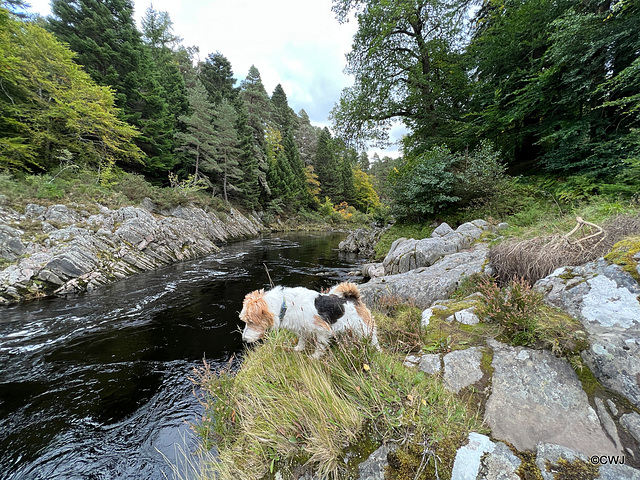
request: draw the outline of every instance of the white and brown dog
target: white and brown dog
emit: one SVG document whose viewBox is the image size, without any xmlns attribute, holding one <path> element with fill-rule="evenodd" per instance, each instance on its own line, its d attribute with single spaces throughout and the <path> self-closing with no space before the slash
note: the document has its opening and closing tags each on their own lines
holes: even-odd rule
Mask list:
<svg viewBox="0 0 640 480">
<path fill-rule="evenodd" d="M 251 343 L 261 339 L 270 328 L 284 328 L 298 335 L 298 343 L 294 350 L 302 352 L 308 339 L 315 337 L 318 345 L 312 357 L 319 358 L 324 353 L 332 336 L 343 331 L 350 331 L 361 337 L 370 337 L 373 346 L 379 348 L 374 320 L 370 312 L 361 300 L 357 284 L 344 282 L 331 289 L 327 295 L 301 287 L 277 287 L 269 291 L 257 290 L 246 295 L 239 318 L 246 323 L 242 337 L 245 342 Z"/>
</svg>

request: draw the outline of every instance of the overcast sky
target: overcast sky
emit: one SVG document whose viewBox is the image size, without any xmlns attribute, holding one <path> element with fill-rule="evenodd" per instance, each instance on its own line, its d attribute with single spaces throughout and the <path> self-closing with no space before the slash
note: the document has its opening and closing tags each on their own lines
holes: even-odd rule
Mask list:
<svg viewBox="0 0 640 480">
<path fill-rule="evenodd" d="M 220 52 L 230 61 L 237 81 L 245 78 L 252 63 L 258 68 L 268 94 L 272 93 L 278 83 L 282 84 L 290 105 L 296 112 L 304 108 L 314 125 L 330 126 L 327 118 L 331 109 L 338 100 L 342 89 L 354 83 L 352 78 L 342 73 L 346 63 L 345 54 L 350 51 L 352 38 L 357 29 L 357 22 L 353 21 L 340 25 L 331 11 L 331 0 L 155 0 L 134 0 L 135 16 L 140 27 L 140 20 L 152 2 L 155 10 L 168 12 L 174 24 L 174 33 L 182 38 L 184 46 L 199 46 L 201 61 L 211 53 Z M 49 0 L 27 0 L 32 6 L 31 10 L 45 16 L 50 14 Z M 377 152 L 395 156 L 393 147 L 389 152 Z"/>
</svg>

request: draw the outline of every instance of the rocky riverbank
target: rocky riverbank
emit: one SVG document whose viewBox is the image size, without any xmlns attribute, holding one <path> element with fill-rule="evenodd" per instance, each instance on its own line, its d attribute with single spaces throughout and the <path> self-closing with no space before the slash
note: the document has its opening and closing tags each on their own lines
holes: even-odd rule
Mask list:
<svg viewBox="0 0 640 480">
<path fill-rule="evenodd" d="M 574 369 L 566 357 L 558 357 L 549 351 L 508 345 L 493 338 L 473 336 L 476 328 L 479 332 L 485 320 L 474 314 L 482 295 L 478 293 L 453 301 L 449 297 L 466 275 L 492 271 L 488 261 L 488 245 L 479 241 L 483 231 L 498 231 L 484 221 L 475 221 L 453 230 L 446 224 L 441 225 L 428 240 L 400 239 L 393 244 L 384 262 L 364 267 L 376 277 L 360 287 L 370 306 L 389 296 L 403 302 L 412 302 L 423 309 L 421 326 L 427 331 L 444 323 L 457 324 L 475 340 L 448 353 L 408 355 L 404 365 L 440 377 L 449 391 L 479 399 L 479 407 L 491 434 L 470 433 L 467 444 L 458 449 L 451 477 L 457 479 L 480 479 L 559 478 L 554 474 L 580 471 L 592 476 L 562 476 L 562 478 L 640 479 L 640 436 L 640 286 L 632 274 L 602 258 L 583 266 L 561 268 L 536 283 L 535 288 L 544 294 L 545 302 L 564 311 L 582 326 L 589 347 L 582 352 L 583 365 Z M 380 464 L 378 471 L 383 472 L 387 460 L 377 455 Z M 640 276 L 639 253 L 633 266 Z M 384 478 L 382 474 L 360 478 Z"/>
<path fill-rule="evenodd" d="M 140 272 L 152 270 L 165 265 L 217 252 L 220 244 L 231 240 L 254 236 L 268 230 L 256 215 L 245 215 L 234 209 L 224 212 L 208 212 L 200 208 L 179 206 L 167 211 L 159 211 L 155 204 L 147 199 L 138 207 L 129 206 L 114 210 L 98 205 L 48 205 L 28 204 L 23 212 L 0 206 L 0 306 L 48 295 L 59 295 L 90 290 Z"/>
</svg>

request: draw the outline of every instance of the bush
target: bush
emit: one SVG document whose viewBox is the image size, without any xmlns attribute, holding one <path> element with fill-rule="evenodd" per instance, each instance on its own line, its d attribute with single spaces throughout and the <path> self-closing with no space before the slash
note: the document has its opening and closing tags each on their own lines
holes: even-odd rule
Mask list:
<svg viewBox="0 0 640 480">
<path fill-rule="evenodd" d="M 482 142 L 480 146 L 471 152 L 453 153 L 444 146 L 435 147 L 428 151 L 409 158 L 400 168 L 389 176 L 394 188 L 391 193 L 395 203 L 396 213 L 399 218 L 427 217 L 453 207 L 459 208 L 468 207 L 473 200 L 489 199 L 505 189 L 507 178 L 505 174 L 506 168 L 500 160 L 498 152 L 487 142 Z"/>
<path fill-rule="evenodd" d="M 478 288 L 485 298 L 478 309 L 478 314 L 490 322 L 498 324 L 507 338 L 515 345 L 533 345 L 538 339 L 538 323 L 537 318 L 543 303 L 543 294 L 532 289 L 528 283 L 522 279 L 512 280 L 505 288 L 500 288 L 493 278 L 487 277 L 479 283 Z"/>
</svg>

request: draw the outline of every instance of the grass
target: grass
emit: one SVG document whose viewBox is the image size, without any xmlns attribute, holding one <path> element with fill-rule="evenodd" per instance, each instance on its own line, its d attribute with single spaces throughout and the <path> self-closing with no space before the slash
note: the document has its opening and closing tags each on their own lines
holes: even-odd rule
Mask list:
<svg viewBox="0 0 640 480">
<path fill-rule="evenodd" d="M 199 371 L 196 379 L 206 411 L 204 421 L 195 427 L 210 446 L 214 442 L 219 450 L 219 463 L 216 467 L 222 479 L 240 478 L 257 479 L 277 469 L 285 469 L 294 463 L 308 463 L 318 474 L 334 478 L 351 478 L 344 464 L 345 451 L 361 442 L 365 434 L 379 443 L 386 440 L 402 440 L 423 452 L 439 452 L 446 458 L 445 452 L 459 447 L 470 431 L 483 431 L 481 421 L 454 395 L 445 390 L 440 380 L 402 366 L 402 357 L 355 343 L 348 338 L 339 339 L 321 361 L 315 361 L 307 355 L 293 352 L 294 339 L 286 331 L 272 332 L 261 345 L 247 353 L 242 367 L 235 375 L 228 371 L 213 372 L 206 367 Z M 452 464 L 441 464 L 440 471 L 451 471 Z"/>
<path fill-rule="evenodd" d="M 418 224 L 396 223 L 381 236 L 375 248 L 375 258 L 381 261 L 385 257 L 394 241 L 402 237 L 407 238 L 421 239 L 429 237 L 435 228 L 426 225 Z"/>
</svg>

